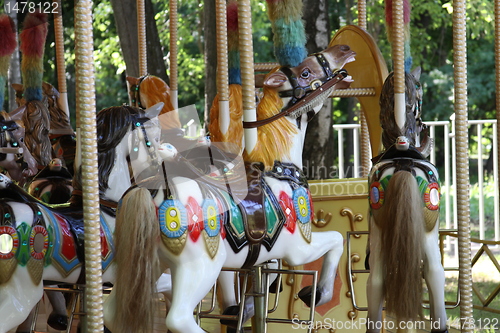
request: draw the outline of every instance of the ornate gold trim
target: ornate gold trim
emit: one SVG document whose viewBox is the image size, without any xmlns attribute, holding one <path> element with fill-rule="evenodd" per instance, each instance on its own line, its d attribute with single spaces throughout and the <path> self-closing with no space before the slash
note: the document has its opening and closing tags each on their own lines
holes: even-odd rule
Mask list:
<svg viewBox="0 0 500 333">
<path fill-rule="evenodd" d="M 340 214 L 342 216 L 347 216 L 349 219 L 350 224 L 350 228 L 352 232 L 356 231 L 355 224 L 355 222 L 360 222 L 364 219 L 363 215 L 359 213 L 355 214 L 354 213 L 350 208 L 345 207 L 341 209 Z M 356 234 L 352 236 L 356 237 L 354 238 L 360 238 L 360 234 Z"/>
<path fill-rule="evenodd" d="M 317 227 L 318 228 L 322 228 L 329 224 L 332 218 L 332 213 L 328 212 L 325 217 L 324 215 L 325 211 L 323 209 L 319 209 L 317 213 L 316 212 L 316 216 L 312 221 L 313 225 Z"/>
</svg>

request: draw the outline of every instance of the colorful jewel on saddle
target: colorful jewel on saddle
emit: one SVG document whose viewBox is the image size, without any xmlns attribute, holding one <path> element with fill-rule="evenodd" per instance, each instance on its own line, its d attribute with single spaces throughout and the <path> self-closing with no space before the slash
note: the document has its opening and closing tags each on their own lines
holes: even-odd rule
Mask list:
<svg viewBox="0 0 500 333">
<path fill-rule="evenodd" d="M 427 187 L 424 194 L 424 202 L 426 207 L 430 210 L 437 210 L 439 209 L 440 201 L 440 189 L 438 184 L 434 182 L 435 183 L 430 183 Z"/>
<path fill-rule="evenodd" d="M 312 231 L 311 224 L 312 215 L 310 202 L 309 193 L 305 188 L 301 187 L 295 189 L 293 193 L 293 198 L 294 206 L 297 217 L 299 229 L 306 241 L 311 242 Z"/>
<path fill-rule="evenodd" d="M 294 204 L 292 199 L 286 192 L 282 191 L 279 195 L 279 203 L 286 217 L 285 228 L 293 234 L 295 232 L 296 226 L 297 217 L 296 212 L 294 208 Z"/>
<path fill-rule="evenodd" d="M 162 235 L 162 240 L 165 246 L 174 254 L 180 254 L 184 248 L 187 238 L 187 234 L 186 232 L 188 228 L 187 217 L 187 213 L 185 208 L 179 200 L 169 199 L 163 202 L 159 208 L 158 212 L 160 228 Z"/>
<path fill-rule="evenodd" d="M 17 266 L 18 262 L 16 257 L 19 247 L 19 238 L 16 229 L 10 226 L 0 226 L 0 238 L 4 241 L 10 236 L 11 242 L 6 242 L 4 243 L 9 243 L 10 247 L 9 248 L 5 248 L 0 251 L 0 284 L 3 284 L 9 281 Z"/>
<path fill-rule="evenodd" d="M 373 182 L 370 187 L 369 198 L 370 205 L 372 209 L 378 209 L 383 206 L 384 200 L 384 189 L 380 182 Z"/>
</svg>

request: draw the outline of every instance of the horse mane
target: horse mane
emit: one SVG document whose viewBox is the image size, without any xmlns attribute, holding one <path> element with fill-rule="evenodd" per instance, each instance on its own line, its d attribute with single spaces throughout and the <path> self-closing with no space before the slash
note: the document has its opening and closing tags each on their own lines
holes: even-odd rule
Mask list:
<svg viewBox="0 0 500 333">
<path fill-rule="evenodd" d="M 42 86 L 42 90 L 44 98 L 46 101 L 47 105 L 50 115 L 51 126 L 51 130 L 58 130 L 56 134 L 67 134 L 71 135 L 74 134 L 73 128 L 72 128 L 68 117 L 65 111 L 60 108 L 57 101 L 60 95 L 56 88 L 49 83 L 43 81 Z M 61 133 L 63 129 L 65 133 Z"/>
<path fill-rule="evenodd" d="M 131 129 L 132 124 L 136 123 L 140 119 L 146 117 L 145 111 L 139 108 L 124 105 L 120 106 L 115 106 L 104 109 L 98 112 L 96 117 L 97 137 L 99 189 L 100 195 L 103 196 L 105 191 L 109 188 L 108 179 L 109 181 L 109 175 L 114 167 L 116 148 L 126 135 Z M 81 170 L 77 171 L 73 187 L 81 191 Z"/>
<path fill-rule="evenodd" d="M 403 130 L 400 129 L 395 120 L 394 105 L 394 74 L 392 71 L 386 79 L 382 88 L 380 102 L 380 122 L 383 129 L 382 134 L 382 142 L 385 149 L 387 149 L 395 143 L 398 136 L 405 136 L 409 139 L 410 145 L 415 146 L 415 140 L 418 133 L 416 117 L 413 112 L 417 104 L 421 100 L 422 94 L 420 86 L 417 88 L 418 81 L 411 73 L 405 73 L 405 99 L 406 109 L 405 116 L 406 120 Z"/>
<path fill-rule="evenodd" d="M 217 94 L 213 101 L 210 111 L 210 121 L 208 126 L 212 142 L 229 142 L 235 144 L 242 149 L 243 128 L 242 123 L 243 110 L 242 103 L 242 92 L 241 85 L 237 84 L 231 84 L 229 87 L 229 104 L 230 120 L 228 132 L 224 135 L 220 130 L 219 116 L 220 112 L 219 107 L 219 95 Z"/>
<path fill-rule="evenodd" d="M 289 158 L 290 148 L 290 144 L 292 137 L 298 133 L 297 128 L 289 121 L 284 116 L 278 119 L 258 128 L 258 135 L 257 144 L 250 154 L 244 153 L 244 160 L 250 162 L 263 162 L 266 169 L 272 168 L 275 160 L 281 160 L 284 158 Z M 283 101 L 279 96 L 277 91 L 271 88 L 264 86 L 263 91 L 263 96 L 257 108 L 257 120 L 266 119 L 280 112 L 283 107 Z M 274 71 L 278 69 L 277 67 Z"/>
<path fill-rule="evenodd" d="M 174 110 L 174 107 L 171 102 L 170 95 L 170 89 L 166 82 L 157 76 L 147 75 L 141 80 L 140 86 L 141 102 L 146 109 L 160 102 L 165 103 L 159 115 L 165 114 Z M 168 119 L 168 122 L 162 123 L 162 128 L 167 129 L 180 128 L 181 124 L 177 113 L 173 112 Z"/>
<path fill-rule="evenodd" d="M 25 129 L 25 145 L 40 166 L 47 166 L 52 158 L 51 153 L 52 152 L 50 138 L 49 140 L 50 122 L 49 113 L 45 105 L 40 101 L 36 100 L 32 100 L 26 103 L 26 109 L 23 114 L 22 119 L 23 125 Z"/>
</svg>

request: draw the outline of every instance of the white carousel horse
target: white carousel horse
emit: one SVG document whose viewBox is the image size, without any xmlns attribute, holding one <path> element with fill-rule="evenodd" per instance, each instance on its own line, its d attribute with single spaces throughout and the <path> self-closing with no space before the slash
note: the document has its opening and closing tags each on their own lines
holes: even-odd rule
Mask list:
<svg viewBox="0 0 500 333">
<path fill-rule="evenodd" d="M 36 200 L 5 176 L 1 176 L 0 227 L 0 237 L 9 239 L 11 247 L 0 254 L 0 312 L 4 318 L 0 321 L 0 333 L 4 333 L 20 324 L 42 297 L 44 280 L 72 284 L 80 282 L 84 265 L 82 248 L 83 218 L 81 199 L 78 194 L 80 187 L 80 174 L 75 175 L 75 190 L 71 201 L 68 205 L 51 206 Z M 154 173 L 158 171 L 159 161 L 156 154 L 160 136 L 160 127 L 157 117 L 162 105 L 160 104 L 145 111 L 127 106 L 109 108 L 99 112 L 97 117 L 101 208 L 101 220 L 103 252 L 103 282 L 114 282 L 114 269 L 109 265 L 114 256 L 112 236 L 115 222 L 114 213 L 116 203 L 125 191 L 133 184 L 130 179 L 148 170 Z M 73 239 L 72 234 L 80 235 Z M 135 172 L 131 178 L 130 170 Z"/>
<path fill-rule="evenodd" d="M 281 134 L 287 138 L 283 142 L 286 149 L 269 164 L 251 163 L 246 175 L 250 180 L 246 195 L 222 189 L 207 177 L 200 179 L 187 163 L 167 166 L 167 178 L 149 179 L 124 195 L 118 213 L 116 234 L 118 279 L 105 305 L 105 325 L 114 332 L 150 332 L 152 323 L 147 321 L 151 318 L 151 283 L 145 283 L 143 273 L 155 281 L 164 267 L 171 268 L 172 284 L 172 300 L 165 324 L 172 333 L 203 333 L 193 318 L 193 309 L 214 285 L 223 266 L 233 268 L 249 267 L 272 259 L 283 258 L 292 266 L 302 265 L 324 257 L 318 288 L 315 292 L 308 286 L 301 293 L 302 300 L 310 304 L 314 292 L 317 305 L 331 300 L 338 262 L 343 251 L 343 237 L 336 231 L 311 232 L 312 203 L 306 180 L 301 170 L 301 153 L 307 120 L 320 110 L 323 102 L 335 88 L 348 86 L 350 81 L 334 86 L 346 76 L 346 72 L 340 69 L 348 62 L 353 61 L 355 53 L 346 45 L 337 45 L 307 59 L 295 68 L 283 68 L 270 74 L 264 84 L 266 91 L 259 105 L 259 110 L 271 112 L 271 117 L 245 126 L 276 126 L 275 136 L 268 135 L 266 141 L 259 141 L 256 148 L 265 150 L 276 144 Z M 274 110 L 261 110 L 263 105 L 269 106 L 266 96 L 280 103 Z M 123 281 L 121 273 L 133 268 L 136 274 Z M 240 175 L 230 173 L 224 176 L 228 185 Z M 147 229 L 151 234 L 137 232 L 141 228 Z M 145 190 L 140 186 L 149 188 L 154 198 Z M 141 295 L 141 301 L 136 303 L 136 295 Z M 134 313 L 134 318 L 127 314 Z"/>
<path fill-rule="evenodd" d="M 394 89 L 393 76 L 389 75 L 383 87 L 380 103 L 381 108 L 380 119 L 383 130 L 382 139 L 385 149 L 376 159 L 369 175 L 370 193 L 369 197 L 370 207 L 369 262 L 370 274 L 367 285 L 368 309 L 367 332 L 378 333 L 382 325 L 382 312 L 384 300 L 387 313 L 398 322 L 418 320 L 422 313 L 422 272 L 429 291 L 431 310 L 432 332 L 446 331 L 446 317 L 444 297 L 444 287 L 445 277 L 438 244 L 440 190 L 438 170 L 425 158 L 433 145 L 423 131 L 425 127 L 421 121 L 421 105 L 422 99 L 418 73 L 415 77 L 415 70 L 412 74 L 406 73 L 406 122 L 403 129 L 399 129 L 394 117 Z"/>
</svg>

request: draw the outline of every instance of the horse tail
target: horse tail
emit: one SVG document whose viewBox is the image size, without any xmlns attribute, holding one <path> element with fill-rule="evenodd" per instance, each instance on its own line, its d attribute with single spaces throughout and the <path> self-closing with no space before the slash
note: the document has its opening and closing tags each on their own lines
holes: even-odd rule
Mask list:
<svg viewBox="0 0 500 333">
<path fill-rule="evenodd" d="M 115 235 L 115 245 L 116 249 L 115 260 L 117 266 L 115 287 L 116 297 L 116 314 L 114 320 L 113 331 L 125 333 L 148 333 L 153 331 L 154 315 L 156 311 L 154 297 L 156 290 L 156 282 L 160 274 L 160 268 L 158 254 L 158 246 L 160 238 L 160 234 L 155 206 L 148 189 L 137 187 L 125 194 L 120 203 L 117 212 Z"/>
<path fill-rule="evenodd" d="M 387 312 L 394 315 L 398 320 L 417 320 L 422 314 L 422 288 L 421 263 L 423 256 L 424 220 L 421 195 L 415 177 L 409 172 L 401 171 L 394 174 L 389 181 L 383 206 L 377 219 L 382 235 L 381 254 L 384 265 L 384 290 Z"/>
</svg>

